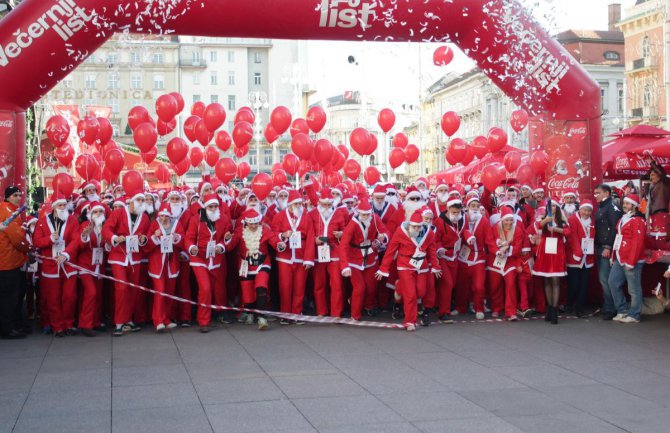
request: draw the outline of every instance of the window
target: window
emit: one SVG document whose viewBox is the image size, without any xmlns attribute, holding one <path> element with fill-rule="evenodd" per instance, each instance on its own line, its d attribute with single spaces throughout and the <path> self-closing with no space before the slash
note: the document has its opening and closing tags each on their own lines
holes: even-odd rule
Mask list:
<svg viewBox="0 0 670 433">
<path fill-rule="evenodd" d="M 272 164 L 272 149 L 263 149 L 262 160 L 262 165 L 267 166 L 271 166 Z"/>
<path fill-rule="evenodd" d="M 210 95 L 210 103 L 218 103 L 219 100 L 218 95 Z"/>
<path fill-rule="evenodd" d="M 232 86 L 233 85 L 235 85 L 235 71 L 229 71 L 228 74 L 228 84 Z"/>
<path fill-rule="evenodd" d="M 604 53 L 604 57 L 606 60 L 613 61 L 619 61 L 620 59 L 620 55 L 618 52 L 612 51 L 607 51 Z"/>
<path fill-rule="evenodd" d="M 644 88 L 643 103 L 643 107 L 650 107 L 652 102 L 652 92 L 651 85 L 647 84 Z"/>
<path fill-rule="evenodd" d="M 228 121 L 228 131 L 233 131 L 234 127 L 235 126 L 234 121 Z"/>
<path fill-rule="evenodd" d="M 262 61 L 262 56 L 260 52 L 255 52 L 254 55 L 254 62 L 257 63 L 261 63 Z"/>
<path fill-rule="evenodd" d="M 95 75 L 91 74 L 87 74 L 86 77 L 85 84 L 85 88 L 88 89 L 95 89 L 96 87 L 96 79 Z"/>
<path fill-rule="evenodd" d="M 142 81 L 142 75 L 140 74 L 133 74 L 131 78 L 131 89 L 142 89 L 143 85 Z"/>
<path fill-rule="evenodd" d="M 201 100 L 201 96 L 198 94 L 194 94 L 193 97 L 193 103 L 197 102 Z"/>
<path fill-rule="evenodd" d="M 119 107 L 119 100 L 117 99 L 113 99 L 115 100 L 110 100 L 109 103 L 110 106 L 113 114 L 118 114 L 120 110 Z"/>
<path fill-rule="evenodd" d="M 152 63 L 159 64 L 163 63 L 163 53 L 161 52 L 157 52 L 152 54 Z"/>
<path fill-rule="evenodd" d="M 248 154 L 249 160 L 248 162 L 249 164 L 252 168 L 253 169 L 257 167 L 257 157 L 256 152 L 254 152 Z"/>
<path fill-rule="evenodd" d="M 289 149 L 285 148 L 280 148 L 279 151 L 279 158 L 282 162 L 284 158 L 289 152 Z"/>
<path fill-rule="evenodd" d="M 200 72 L 194 72 L 192 76 L 192 81 L 194 85 L 200 85 Z"/>
<path fill-rule="evenodd" d="M 227 56 L 229 64 L 230 63 L 234 63 L 235 61 L 235 52 L 233 51 L 228 51 Z"/>
<path fill-rule="evenodd" d="M 228 110 L 234 111 L 235 109 L 236 111 L 236 102 L 235 95 L 229 95 L 228 98 Z"/>
<path fill-rule="evenodd" d="M 625 95 L 623 85 L 619 85 L 618 88 L 618 114 L 624 113 L 624 101 Z"/>
<path fill-rule="evenodd" d="M 84 105 L 87 107 L 98 104 L 96 103 L 98 102 L 94 99 L 85 99 L 84 101 Z"/>
<path fill-rule="evenodd" d="M 211 71 L 210 74 L 210 84 L 215 86 L 218 85 L 218 76 L 216 71 Z"/>
<path fill-rule="evenodd" d="M 143 104 L 141 100 L 139 99 L 133 99 L 132 101 L 132 105 L 133 107 L 138 106 L 142 106 Z"/>
<path fill-rule="evenodd" d="M 262 83 L 261 77 L 261 73 L 260 72 L 256 72 L 255 74 L 254 72 L 254 85 L 260 86 Z"/>
<path fill-rule="evenodd" d="M 216 63 L 217 61 L 217 52 L 215 51 L 210 51 L 210 62 L 212 63 Z"/>
<path fill-rule="evenodd" d="M 113 90 L 119 89 L 119 76 L 117 72 L 111 72 L 109 73 L 108 74 L 108 89 Z"/>
<path fill-rule="evenodd" d="M 118 63 L 118 54 L 116 53 L 108 53 L 107 58 L 107 63 L 112 64 L 114 64 Z"/>
<path fill-rule="evenodd" d="M 603 112 L 608 109 L 608 85 L 601 85 L 600 91 L 601 95 L 601 109 Z"/>
<path fill-rule="evenodd" d="M 646 58 L 651 56 L 651 51 L 650 40 L 648 36 L 644 36 L 643 40 L 642 41 L 642 54 L 643 58 Z"/>
<path fill-rule="evenodd" d="M 136 64 L 141 63 L 141 56 L 140 52 L 134 51 L 132 52 L 131 53 L 131 63 Z"/>
<path fill-rule="evenodd" d="M 198 51 L 193 51 L 192 54 L 192 64 L 195 65 L 199 65 L 200 63 L 200 52 Z"/>
<path fill-rule="evenodd" d="M 69 89 L 73 87 L 73 81 L 71 77 L 67 77 L 69 78 L 66 78 L 61 81 L 62 85 L 64 88 Z"/>
<path fill-rule="evenodd" d="M 153 90 L 163 90 L 165 86 L 164 85 L 164 77 L 161 75 L 154 75 L 153 80 Z"/>
<path fill-rule="evenodd" d="M 112 125 L 113 129 L 113 135 L 114 137 L 118 137 L 120 134 L 120 129 L 118 125 L 114 124 Z"/>
</svg>

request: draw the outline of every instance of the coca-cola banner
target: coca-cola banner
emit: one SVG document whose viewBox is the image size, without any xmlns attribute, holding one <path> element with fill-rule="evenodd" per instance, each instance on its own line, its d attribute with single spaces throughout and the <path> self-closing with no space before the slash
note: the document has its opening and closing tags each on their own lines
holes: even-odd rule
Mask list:
<svg viewBox="0 0 670 433">
<path fill-rule="evenodd" d="M 86 108 L 86 115 L 98 118 L 105 118 L 109 119 L 113 109 L 109 106 L 100 106 L 88 105 Z"/>
<path fill-rule="evenodd" d="M 0 194 L 3 193 L 6 187 L 14 183 L 15 166 L 14 155 L 14 148 L 16 140 L 16 114 L 12 112 L 0 111 Z"/>
</svg>

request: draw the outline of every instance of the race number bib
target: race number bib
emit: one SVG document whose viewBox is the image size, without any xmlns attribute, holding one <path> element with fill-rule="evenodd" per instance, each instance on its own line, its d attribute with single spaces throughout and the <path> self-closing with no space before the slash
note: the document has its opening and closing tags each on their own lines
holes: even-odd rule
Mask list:
<svg viewBox="0 0 670 433">
<path fill-rule="evenodd" d="M 103 248 L 92 248 L 92 265 L 101 265 L 103 262 L 104 252 Z"/>
<path fill-rule="evenodd" d="M 216 245 L 215 241 L 209 241 L 206 248 L 206 258 L 209 259 L 214 257 L 216 253 Z"/>
<path fill-rule="evenodd" d="M 302 244 L 301 233 L 299 232 L 293 232 L 290 237 L 289 240 L 289 247 L 292 249 L 298 249 L 302 248 Z"/>
<path fill-rule="evenodd" d="M 330 246 L 328 245 L 321 245 L 317 247 L 318 258 L 318 262 L 321 263 L 328 263 L 331 261 Z"/>
<path fill-rule="evenodd" d="M 614 252 L 615 251 L 619 251 L 621 247 L 623 239 L 623 237 L 621 234 L 617 234 L 619 235 L 616 235 L 615 240 L 613 247 Z"/>
<path fill-rule="evenodd" d="M 454 247 L 454 252 L 458 253 L 461 249 L 462 242 L 461 239 L 459 239 L 455 242 Z"/>
<path fill-rule="evenodd" d="M 138 253 L 139 251 L 139 236 L 134 235 L 132 236 L 127 236 L 126 239 L 126 244 L 127 252 L 128 254 L 133 253 Z"/>
<path fill-rule="evenodd" d="M 35 262 L 30 264 L 29 265 L 26 272 L 30 273 L 34 273 L 38 272 L 38 264 L 39 263 Z"/>
<path fill-rule="evenodd" d="M 422 253 L 417 251 L 414 255 L 410 260 L 409 262 L 411 266 L 418 270 L 421 269 L 425 259 L 425 253 Z"/>
<path fill-rule="evenodd" d="M 54 240 L 52 247 L 52 257 L 58 257 L 65 249 L 65 243 L 63 239 L 59 239 L 55 241 Z"/>
<path fill-rule="evenodd" d="M 245 259 L 243 260 L 242 260 L 240 265 L 239 276 L 243 278 L 247 278 L 248 274 L 248 267 L 249 265 L 247 260 Z"/>
<path fill-rule="evenodd" d="M 549 237 L 545 239 L 545 246 L 544 250 L 545 254 L 554 255 L 558 253 L 558 238 L 555 238 Z"/>
<path fill-rule="evenodd" d="M 164 236 L 160 239 L 160 243 L 161 253 L 165 254 L 169 253 L 173 253 L 173 249 L 174 237 L 173 235 L 166 235 L 168 236 Z"/>
<path fill-rule="evenodd" d="M 508 257 L 507 255 L 496 255 L 495 259 L 493 263 L 493 266 L 500 269 L 504 269 L 505 268 Z"/>
<path fill-rule="evenodd" d="M 471 249 L 467 246 L 462 246 L 459 252 L 459 258 L 463 260 L 467 260 L 471 252 Z"/>
<path fill-rule="evenodd" d="M 588 238 L 584 238 L 586 239 L 582 239 L 582 251 L 584 255 L 593 255 L 595 250 L 594 245 L 594 239 Z"/>
</svg>

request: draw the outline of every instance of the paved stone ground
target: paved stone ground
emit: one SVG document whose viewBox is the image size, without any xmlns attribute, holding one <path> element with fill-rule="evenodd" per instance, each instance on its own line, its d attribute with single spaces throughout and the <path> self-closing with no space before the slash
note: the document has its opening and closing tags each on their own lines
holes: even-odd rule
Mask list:
<svg viewBox="0 0 670 433">
<path fill-rule="evenodd" d="M 159 336 L 149 330 L 119 338 L 103 335 L 90 339 L 79 336 L 56 339 L 36 334 L 24 341 L 0 341 L 0 432 L 28 433 L 123 432 L 155 433 L 246 432 L 347 432 L 436 432 L 655 432 L 669 431 L 670 401 L 670 314 L 632 325 L 592 320 L 565 320 L 557 327 L 538 321 L 515 323 L 465 323 L 424 328 L 413 334 L 400 331 L 317 325 L 280 327 L 274 322 L 269 331 L 261 333 L 251 327 L 238 324 L 217 328 L 209 334 L 199 334 L 194 327 Z"/>
</svg>

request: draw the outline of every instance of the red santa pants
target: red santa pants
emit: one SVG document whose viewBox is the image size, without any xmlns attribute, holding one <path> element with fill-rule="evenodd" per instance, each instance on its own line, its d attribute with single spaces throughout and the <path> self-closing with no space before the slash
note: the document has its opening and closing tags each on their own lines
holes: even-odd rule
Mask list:
<svg viewBox="0 0 670 433">
<path fill-rule="evenodd" d="M 261 288 L 265 289 L 267 298 L 270 274 L 269 271 L 260 271 L 253 275 L 249 275 L 249 278 L 240 280 L 242 301 L 243 305 L 249 305 L 254 304 L 257 300 L 257 289 Z"/>
<path fill-rule="evenodd" d="M 213 286 L 214 304 L 221 306 L 227 306 L 228 304 L 227 292 L 226 275 L 226 270 L 227 268 L 226 261 L 227 260 L 223 259 L 221 265 L 216 271 L 220 277 L 217 281 L 217 284 Z"/>
<path fill-rule="evenodd" d="M 92 329 L 101 325 L 101 316 L 103 296 L 103 280 L 88 274 L 81 274 L 79 278 L 81 283 L 82 288 L 80 300 L 79 311 L 78 327 L 84 329 Z"/>
<path fill-rule="evenodd" d="M 405 317 L 405 325 L 412 324 L 416 324 L 417 320 L 418 299 L 423 298 L 426 294 L 428 278 L 435 278 L 431 272 L 425 272 L 420 274 L 415 271 L 398 270 L 398 284 L 396 289 L 402 297 Z"/>
<path fill-rule="evenodd" d="M 457 283 L 455 290 L 455 309 L 462 314 L 468 312 L 468 302 L 471 294 L 473 299 L 475 312 L 484 312 L 484 302 L 486 290 L 485 285 L 486 272 L 484 263 L 469 266 L 465 263 L 459 262 L 458 268 Z"/>
<path fill-rule="evenodd" d="M 212 305 L 212 297 L 214 289 L 217 285 L 222 284 L 222 275 L 219 268 L 209 270 L 203 266 L 193 266 L 192 271 L 196 278 L 198 285 L 198 297 L 197 301 L 199 304 Z M 211 307 L 203 307 L 198 304 L 197 311 L 197 321 L 199 326 L 208 326 L 211 321 Z"/>
<path fill-rule="evenodd" d="M 331 317 L 341 317 L 343 308 L 342 278 L 341 274 L 339 261 L 332 261 L 328 263 L 316 263 L 313 271 L 314 295 L 317 315 L 326 316 L 330 313 Z"/>
<path fill-rule="evenodd" d="M 183 299 L 192 300 L 193 298 L 190 281 L 191 275 L 191 268 L 189 262 L 180 262 L 180 272 L 176 284 L 176 296 Z M 184 302 L 173 302 L 173 312 L 172 317 L 181 322 L 191 322 L 191 314 L 192 308 L 191 304 Z"/>
<path fill-rule="evenodd" d="M 171 316 L 173 300 L 155 293 L 154 296 L 152 311 L 152 320 L 155 327 L 161 324 L 168 325 L 171 321 Z M 160 278 L 156 278 L 152 277 L 153 288 L 156 292 L 163 293 L 170 295 L 175 295 L 176 285 L 178 277 L 173 278 L 169 278 L 167 269 L 164 269 L 164 271 Z"/>
<path fill-rule="evenodd" d="M 438 279 L 430 278 L 427 281 L 427 286 L 426 295 L 423 299 L 423 306 L 429 308 L 433 308 L 437 303 L 438 309 L 438 316 L 447 315 L 451 312 L 451 303 L 453 290 L 457 276 L 458 266 L 458 262 L 454 261 L 440 260 L 440 264 L 442 272 L 442 277 Z"/>
<path fill-rule="evenodd" d="M 57 332 L 74 327 L 77 292 L 77 277 L 66 278 L 64 275 L 60 278 L 47 278 L 42 276 L 40 283 L 41 296 L 44 296 L 45 304 L 49 320 L 49 324 L 54 332 Z"/>
<path fill-rule="evenodd" d="M 517 272 L 513 270 L 504 275 L 494 271 L 489 270 L 488 274 L 490 294 L 491 308 L 493 312 L 501 313 L 504 309 L 505 316 L 510 317 L 516 315 L 517 301 L 517 290 L 516 286 Z"/>
<path fill-rule="evenodd" d="M 282 262 L 277 262 L 279 275 L 279 285 L 280 311 L 285 313 L 302 314 L 305 291 L 307 272 L 302 263 L 289 264 Z"/>
<path fill-rule="evenodd" d="M 360 320 L 362 316 L 362 310 L 365 304 L 365 309 L 370 309 L 374 308 L 377 283 L 375 276 L 378 269 L 377 265 L 376 265 L 363 271 L 351 268 L 352 275 L 351 273 L 352 294 L 351 299 L 351 317 L 356 320 Z"/>
<path fill-rule="evenodd" d="M 140 264 L 130 265 L 124 265 L 112 264 L 112 275 L 115 279 L 120 281 L 115 281 L 114 286 L 114 315 L 113 320 L 115 325 L 122 325 L 131 321 L 134 310 L 134 306 L 136 297 L 136 293 L 139 289 L 127 285 L 125 282 L 139 285 L 141 274 L 141 269 Z"/>
<path fill-rule="evenodd" d="M 149 313 L 151 309 L 151 293 L 141 290 L 135 290 L 135 299 L 133 315 L 135 322 L 140 324 L 148 322 L 149 318 Z M 139 285 L 143 287 L 154 288 L 150 286 L 151 279 L 148 274 L 148 263 L 143 262 L 140 266 L 140 274 Z"/>
</svg>

